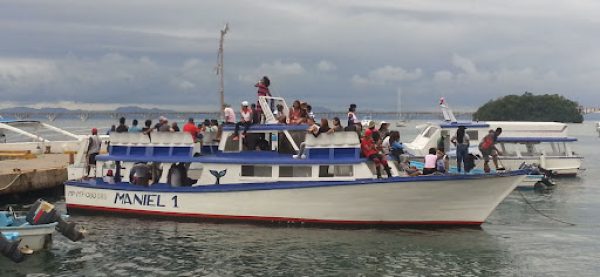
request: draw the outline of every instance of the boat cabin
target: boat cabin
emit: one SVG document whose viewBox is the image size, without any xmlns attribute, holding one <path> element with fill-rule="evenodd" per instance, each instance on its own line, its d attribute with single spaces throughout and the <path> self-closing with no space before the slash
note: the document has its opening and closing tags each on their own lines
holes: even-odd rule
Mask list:
<svg viewBox="0 0 600 277">
<path fill-rule="evenodd" d="M 116 180 L 144 185 L 155 183 L 166 183 L 172 186 L 190 186 L 227 184 L 278 182 L 285 181 L 294 182 L 317 181 L 347 181 L 376 178 L 375 167 L 365 158 L 361 157 L 360 141 L 356 132 L 344 132 L 326 133 L 315 136 L 307 133 L 308 125 L 272 124 L 253 124 L 243 139 L 233 140 L 234 125 L 226 125 L 222 128 L 218 150 L 214 154 L 198 155 L 192 137 L 187 133 L 166 133 L 154 132 L 149 135 L 134 133 L 111 134 L 111 142 L 108 155 L 97 155 L 96 176 L 106 177 L 110 170 Z M 305 146 L 305 160 L 292 157 L 297 154 L 303 142 Z M 398 177 L 398 170 L 392 166 L 392 174 Z"/>
</svg>

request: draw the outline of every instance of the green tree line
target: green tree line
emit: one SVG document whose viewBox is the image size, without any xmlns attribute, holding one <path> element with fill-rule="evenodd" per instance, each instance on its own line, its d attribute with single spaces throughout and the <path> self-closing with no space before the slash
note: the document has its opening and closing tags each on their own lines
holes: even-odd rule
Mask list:
<svg viewBox="0 0 600 277">
<path fill-rule="evenodd" d="M 579 104 L 560 95 L 556 94 L 535 95 L 526 91 L 523 95 L 509 95 L 495 100 L 491 100 L 479 108 L 473 115 L 473 120 L 486 121 L 543 121 L 552 122 L 579 123 L 583 122 L 583 117 L 579 110 Z"/>
</svg>

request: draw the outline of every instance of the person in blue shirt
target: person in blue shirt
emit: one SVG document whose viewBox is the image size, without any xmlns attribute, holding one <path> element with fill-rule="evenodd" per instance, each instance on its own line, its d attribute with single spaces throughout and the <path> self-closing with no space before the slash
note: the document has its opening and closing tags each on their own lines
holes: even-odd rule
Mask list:
<svg viewBox="0 0 600 277">
<path fill-rule="evenodd" d="M 128 132 L 141 132 L 142 130 L 138 125 L 138 121 L 139 120 L 135 119 L 132 121 L 132 125 L 129 129 Z"/>
</svg>

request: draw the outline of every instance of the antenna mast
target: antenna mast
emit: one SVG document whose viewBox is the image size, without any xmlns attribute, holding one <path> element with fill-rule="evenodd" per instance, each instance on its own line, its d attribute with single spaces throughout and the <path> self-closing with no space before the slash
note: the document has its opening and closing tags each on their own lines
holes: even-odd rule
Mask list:
<svg viewBox="0 0 600 277">
<path fill-rule="evenodd" d="M 224 38 L 227 33 L 230 30 L 227 22 L 220 32 L 220 37 L 218 57 L 217 56 L 218 62 L 216 72 L 220 77 L 220 113 L 223 117 L 224 104 L 225 106 L 224 99 L 224 69 L 223 50 Z"/>
</svg>

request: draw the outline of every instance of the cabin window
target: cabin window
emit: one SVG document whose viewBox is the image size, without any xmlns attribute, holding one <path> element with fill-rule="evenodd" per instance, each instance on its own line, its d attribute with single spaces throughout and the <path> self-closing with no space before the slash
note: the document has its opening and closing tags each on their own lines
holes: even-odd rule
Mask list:
<svg viewBox="0 0 600 277">
<path fill-rule="evenodd" d="M 311 177 L 312 175 L 312 170 L 311 166 L 280 166 L 279 169 L 279 177 Z"/>
<path fill-rule="evenodd" d="M 540 152 L 544 151 L 543 152 L 547 155 L 559 156 L 566 155 L 565 143 L 563 142 L 546 142 L 544 143 L 540 143 L 538 146 L 538 151 Z"/>
<path fill-rule="evenodd" d="M 432 126 L 428 127 L 423 133 L 423 135 L 425 138 L 429 138 L 434 135 L 437 130 L 437 128 Z"/>
<path fill-rule="evenodd" d="M 264 166 L 246 165 L 242 165 L 241 168 L 241 176 L 246 177 L 272 177 L 272 167 L 270 166 Z"/>
<path fill-rule="evenodd" d="M 351 165 L 338 165 L 334 166 L 334 175 L 337 176 L 341 176 L 350 177 L 354 176 L 353 171 L 353 166 Z"/>
<path fill-rule="evenodd" d="M 350 177 L 354 176 L 353 173 L 353 166 L 351 165 L 323 165 L 319 166 L 319 177 Z"/>
<path fill-rule="evenodd" d="M 466 130 L 466 134 L 468 135 L 471 142 L 476 141 L 478 141 L 479 140 L 478 135 L 478 131 L 476 130 L 470 130 L 472 131 Z"/>
</svg>

